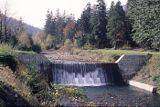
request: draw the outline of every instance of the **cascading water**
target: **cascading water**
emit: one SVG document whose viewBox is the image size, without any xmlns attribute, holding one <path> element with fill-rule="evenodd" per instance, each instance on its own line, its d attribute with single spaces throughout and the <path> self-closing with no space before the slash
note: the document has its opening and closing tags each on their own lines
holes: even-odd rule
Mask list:
<svg viewBox="0 0 160 107">
<path fill-rule="evenodd" d="M 52 64 L 53 82 L 55 84 L 67 85 L 80 86 L 101 86 L 105 85 L 114 84 L 116 79 L 114 75 L 117 70 L 117 65 L 115 64 L 103 64 L 97 63 L 99 64 L 93 63 L 76 62 L 68 61 L 64 62 L 56 63 Z"/>
</svg>

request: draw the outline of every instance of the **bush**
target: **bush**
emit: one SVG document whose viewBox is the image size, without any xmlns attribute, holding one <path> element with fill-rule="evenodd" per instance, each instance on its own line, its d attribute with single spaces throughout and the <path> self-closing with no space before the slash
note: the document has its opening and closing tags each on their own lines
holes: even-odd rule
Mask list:
<svg viewBox="0 0 160 107">
<path fill-rule="evenodd" d="M 26 34 L 28 33 L 23 32 L 22 33 L 18 38 L 18 43 L 19 41 L 18 48 L 18 49 L 23 50 L 31 50 L 32 48 L 32 41 L 30 37 L 28 37 L 30 36 Z"/>
<path fill-rule="evenodd" d="M 15 47 L 10 46 L 12 45 L 6 44 L 0 44 L 0 55 L 9 55 L 16 56 L 17 54 L 16 50 L 18 49 Z"/>
<path fill-rule="evenodd" d="M 13 70 L 11 71 L 15 71 L 17 66 L 17 62 L 13 56 L 9 55 L 0 55 L 0 64 L 1 62 L 4 66 L 8 66 Z"/>
<path fill-rule="evenodd" d="M 81 47 L 85 45 L 87 41 L 87 35 L 82 35 L 78 37 L 75 41 L 75 46 L 77 47 Z"/>
<path fill-rule="evenodd" d="M 41 48 L 38 44 L 35 44 L 32 46 L 32 50 L 35 52 L 40 53 L 42 51 Z"/>
<path fill-rule="evenodd" d="M 84 50 L 92 50 L 96 48 L 92 45 L 88 43 L 86 43 L 83 47 Z"/>
<path fill-rule="evenodd" d="M 55 40 L 56 40 L 55 36 L 48 34 L 50 35 L 47 35 L 43 32 L 39 32 L 35 34 L 32 36 L 33 44 L 36 46 L 40 46 L 38 47 L 42 49 L 40 50 L 45 50 L 57 47 L 55 45 Z"/>
<path fill-rule="evenodd" d="M 71 50 L 73 48 L 73 44 L 71 40 L 70 39 L 66 39 L 64 43 L 64 48 L 68 50 Z"/>
<path fill-rule="evenodd" d="M 77 98 L 81 97 L 80 89 L 76 87 L 71 86 L 69 87 L 70 86 L 56 85 L 52 85 L 55 91 L 54 90 L 54 94 L 55 96 L 66 95 L 70 97 L 73 97 L 77 99 Z"/>
<path fill-rule="evenodd" d="M 47 35 L 45 42 L 46 48 L 46 49 L 55 48 L 55 37 L 51 35 Z"/>
</svg>

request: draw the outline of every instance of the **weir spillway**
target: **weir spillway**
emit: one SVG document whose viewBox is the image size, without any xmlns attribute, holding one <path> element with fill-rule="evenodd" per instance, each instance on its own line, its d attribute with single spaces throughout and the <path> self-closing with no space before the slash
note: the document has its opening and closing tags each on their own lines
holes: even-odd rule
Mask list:
<svg viewBox="0 0 160 107">
<path fill-rule="evenodd" d="M 118 65 L 114 63 L 92 63 L 80 62 L 68 61 L 64 61 L 62 62 L 56 62 L 52 63 L 52 80 L 53 84 L 65 85 L 78 86 L 99 86 L 112 85 L 114 84 L 119 85 L 124 83 L 121 75 L 119 71 Z"/>
</svg>

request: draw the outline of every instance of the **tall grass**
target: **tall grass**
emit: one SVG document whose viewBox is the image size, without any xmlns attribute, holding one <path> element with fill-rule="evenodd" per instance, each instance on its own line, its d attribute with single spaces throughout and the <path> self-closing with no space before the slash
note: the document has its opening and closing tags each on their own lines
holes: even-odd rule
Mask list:
<svg viewBox="0 0 160 107">
<path fill-rule="evenodd" d="M 15 56 L 19 53 L 15 52 L 17 51 L 17 48 L 15 47 L 10 46 L 12 45 L 6 44 L 0 44 L 0 55 L 8 55 Z"/>
</svg>

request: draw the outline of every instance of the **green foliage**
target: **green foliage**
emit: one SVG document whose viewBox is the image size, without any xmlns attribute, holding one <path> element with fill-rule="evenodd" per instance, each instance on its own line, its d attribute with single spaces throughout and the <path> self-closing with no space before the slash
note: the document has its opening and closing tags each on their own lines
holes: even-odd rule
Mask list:
<svg viewBox="0 0 160 107">
<path fill-rule="evenodd" d="M 37 96 L 36 97 L 42 106 L 55 106 L 53 105 L 57 102 L 56 101 L 65 96 L 71 99 L 78 99 L 82 97 L 81 92 L 80 94 L 79 88 L 74 87 L 64 86 L 53 85 L 49 86 L 49 85 L 46 78 L 49 78 L 39 72 L 36 72 L 35 69 L 33 65 L 27 65 L 27 67 L 23 65 L 21 65 L 19 69 L 18 75 L 24 83 L 28 83 L 27 84 L 31 89 L 33 96 Z M 39 104 L 35 102 L 35 103 L 33 102 L 35 99 L 31 97 L 32 98 L 28 98 L 29 100 L 29 101 L 33 99 L 33 101 L 31 101 L 31 104 Z"/>
<path fill-rule="evenodd" d="M 93 13 L 92 20 L 92 24 L 93 22 L 92 26 L 93 28 L 92 32 L 92 36 L 96 36 L 94 38 L 96 42 L 95 45 L 97 48 L 102 48 L 107 47 L 107 35 L 106 37 L 107 31 L 106 27 L 107 25 L 107 14 L 105 2 L 102 0 L 97 0 L 98 5 L 97 3 L 95 10 L 92 10 L 96 13 Z"/>
<path fill-rule="evenodd" d="M 2 64 L 4 66 L 8 66 L 14 71 L 15 71 L 17 66 L 17 62 L 16 57 L 18 54 L 16 51 L 16 48 L 14 48 L 10 45 L 6 44 L 1 44 L 0 47 L 0 66 Z"/>
<path fill-rule="evenodd" d="M 54 23 L 52 11 L 49 11 L 48 9 L 46 17 L 46 22 L 45 26 L 44 30 L 45 28 L 45 33 L 48 34 L 54 35 L 55 29 L 54 30 L 55 23 Z M 52 30 L 52 28 L 53 28 L 53 29 Z"/>
<path fill-rule="evenodd" d="M 41 106 L 37 99 L 36 98 L 32 96 L 28 96 L 27 99 L 30 105 L 34 107 L 40 107 Z"/>
<path fill-rule="evenodd" d="M 133 26 L 133 31 L 135 32 L 133 38 L 140 46 L 146 48 L 146 47 L 151 49 L 152 48 L 159 48 L 159 43 L 158 39 L 160 38 L 160 23 L 159 25 L 160 19 L 160 4 L 159 0 L 129 0 L 128 3 L 128 13 L 131 19 L 134 21 Z"/>
<path fill-rule="evenodd" d="M 73 44 L 71 40 L 70 39 L 66 39 L 64 43 L 64 47 L 68 50 L 71 50 L 73 48 Z"/>
<path fill-rule="evenodd" d="M 15 47 L 10 46 L 12 45 L 6 44 L 0 44 L 0 55 L 10 55 L 15 56 L 19 53 L 15 52 L 17 51 L 17 48 Z"/>
<path fill-rule="evenodd" d="M 67 15 L 66 17 L 65 12 L 62 16 L 59 12 L 59 9 L 57 9 L 56 14 L 54 17 L 52 11 L 47 10 L 49 11 L 47 11 L 46 20 L 45 28 L 44 33 L 45 31 L 46 35 L 52 35 L 52 36 L 54 35 L 55 40 L 55 44 L 57 45 L 62 43 L 63 41 L 64 43 L 63 37 L 64 39 L 63 30 L 65 27 L 67 23 Z"/>
<path fill-rule="evenodd" d="M 78 47 L 83 47 L 87 42 L 87 35 L 81 35 L 76 39 L 75 43 L 76 41 L 75 45 Z"/>
<path fill-rule="evenodd" d="M 32 36 L 33 43 L 32 48 L 33 50 L 39 53 L 40 52 L 43 50 L 46 50 L 51 48 L 55 48 L 56 46 L 56 40 L 55 36 L 49 34 L 47 35 L 43 32 L 38 32 Z"/>
<path fill-rule="evenodd" d="M 126 24 L 125 20 L 126 18 L 125 13 L 122 6 L 121 7 L 121 3 L 120 1 L 115 5 L 114 6 L 114 2 L 112 2 L 109 13 L 108 20 L 108 26 L 107 24 L 108 31 L 107 33 L 109 38 L 111 41 L 112 46 L 116 47 L 114 48 L 120 47 L 120 46 L 122 42 L 122 46 L 124 43 L 126 38 L 125 37 L 126 31 L 127 27 L 126 29 Z"/>
<path fill-rule="evenodd" d="M 4 101 L 1 99 L 0 100 L 0 107 L 4 107 L 5 105 Z"/>
<path fill-rule="evenodd" d="M 77 87 L 70 86 L 56 85 L 52 85 L 54 89 L 54 96 L 58 97 L 66 95 L 69 97 L 71 97 L 77 99 L 81 98 L 82 96 L 81 92 L 80 94 L 80 89 Z"/>
<path fill-rule="evenodd" d="M 15 71 L 17 66 L 17 62 L 14 57 L 15 56 L 7 55 L 0 55 L 0 64 L 2 64 L 4 66 L 8 66 L 14 71 Z"/>
<path fill-rule="evenodd" d="M 46 48 L 49 49 L 55 47 L 55 37 L 51 35 L 47 35 L 45 42 L 46 42 Z"/>
<path fill-rule="evenodd" d="M 90 23 L 91 19 L 91 5 L 89 2 L 86 6 L 86 8 L 87 9 L 83 10 L 80 20 L 80 26 L 81 28 L 83 33 L 86 34 L 90 34 L 91 32 L 91 21 Z"/>
<path fill-rule="evenodd" d="M 32 49 L 34 52 L 40 53 L 42 50 L 40 46 L 36 44 L 33 44 Z"/>
</svg>

